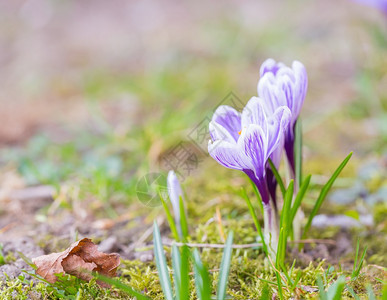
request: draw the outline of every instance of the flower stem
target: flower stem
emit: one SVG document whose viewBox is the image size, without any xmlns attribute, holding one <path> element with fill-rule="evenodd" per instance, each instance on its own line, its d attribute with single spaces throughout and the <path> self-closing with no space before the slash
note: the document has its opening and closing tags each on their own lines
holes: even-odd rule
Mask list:
<svg viewBox="0 0 387 300">
<path fill-rule="evenodd" d="M 303 218 L 304 220 L 305 215 L 301 207 L 299 207 L 294 218 L 292 226 L 293 226 L 293 240 L 300 240 L 301 238 L 302 224 Z M 299 190 L 299 186 L 296 180 L 295 181 L 293 197 L 293 204 L 295 199 L 297 195 Z"/>
<path fill-rule="evenodd" d="M 276 209 L 270 203 L 264 205 L 264 229 L 265 241 L 268 246 L 268 250 L 269 254 L 275 262 L 278 245 L 279 232 L 278 215 Z"/>
</svg>

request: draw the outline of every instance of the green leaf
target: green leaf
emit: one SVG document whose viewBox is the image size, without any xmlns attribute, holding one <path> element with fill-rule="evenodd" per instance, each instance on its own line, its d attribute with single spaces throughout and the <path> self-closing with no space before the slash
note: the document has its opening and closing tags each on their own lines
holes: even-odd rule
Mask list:
<svg viewBox="0 0 387 300">
<path fill-rule="evenodd" d="M 290 231 L 291 225 L 291 204 L 293 196 L 294 186 L 294 182 L 295 181 L 291 180 L 285 194 L 283 208 L 281 213 L 280 226 L 279 243 L 278 243 L 276 263 L 277 263 L 277 268 L 283 266 L 286 252 L 287 240 Z"/>
<path fill-rule="evenodd" d="M 327 298 L 330 300 L 340 300 L 341 298 L 341 296 L 345 286 L 345 278 L 344 276 L 340 276 L 329 288 L 327 292 Z"/>
<path fill-rule="evenodd" d="M 180 220 L 181 224 L 181 228 L 183 237 L 183 241 L 186 241 L 188 236 L 188 226 L 185 211 L 184 202 L 182 197 L 180 195 L 179 200 Z"/>
<path fill-rule="evenodd" d="M 178 248 L 175 243 L 173 243 L 172 248 L 172 253 L 171 251 L 172 257 L 172 265 L 173 271 L 174 283 L 176 295 L 180 295 L 181 277 L 181 257 L 180 252 Z"/>
<path fill-rule="evenodd" d="M 302 184 L 294 201 L 294 203 L 291 209 L 291 214 L 290 219 L 291 217 L 291 223 L 293 223 L 294 219 L 299 208 L 305 195 L 310 183 L 311 177 L 311 175 L 308 175 L 302 183 Z"/>
<path fill-rule="evenodd" d="M 169 275 L 165 256 L 160 234 L 158 226 L 156 222 L 154 222 L 153 236 L 154 246 L 154 252 L 156 263 L 157 268 L 163 292 L 166 300 L 173 300 L 173 293 L 172 289 Z"/>
<path fill-rule="evenodd" d="M 386 280 L 383 284 L 382 295 L 382 299 L 387 299 L 387 282 Z"/>
<path fill-rule="evenodd" d="M 277 280 L 278 291 L 280 300 L 283 300 L 284 298 L 282 289 L 282 285 L 280 273 L 277 271 L 275 271 Z"/>
<path fill-rule="evenodd" d="M 294 149 L 295 169 L 295 178 L 297 186 L 300 186 L 302 183 L 302 142 L 303 144 L 302 137 L 302 123 L 300 118 L 296 121 L 295 128 L 295 134 Z"/>
<path fill-rule="evenodd" d="M 200 258 L 200 257 L 199 253 L 197 249 L 194 249 L 192 253 L 193 262 L 195 278 L 195 282 L 198 298 L 198 299 L 203 300 L 211 300 L 211 284 L 209 274 L 206 267 L 203 264 Z"/>
<path fill-rule="evenodd" d="M 35 270 L 37 270 L 37 266 L 32 262 L 32 260 L 27 257 L 21 252 L 17 251 L 19 252 L 17 252 L 20 258 L 27 264 Z"/>
<path fill-rule="evenodd" d="M 150 298 L 133 289 L 133 288 L 123 283 L 119 280 L 104 276 L 100 274 L 96 273 L 95 275 L 96 279 L 104 282 L 114 286 L 131 296 L 136 297 L 137 300 L 150 300 Z"/>
<path fill-rule="evenodd" d="M 159 196 L 161 200 L 164 210 L 166 214 L 167 219 L 170 229 L 175 240 L 180 240 L 179 237 L 179 236 L 174 219 L 175 218 L 173 218 L 168 206 L 162 196 L 160 192 L 159 191 Z"/>
<path fill-rule="evenodd" d="M 359 275 L 363 264 L 367 249 L 367 245 L 365 248 L 359 262 L 358 263 L 359 256 L 359 252 L 360 242 L 358 238 L 357 243 L 356 252 L 355 257 L 353 269 L 351 276 L 351 279 L 354 279 L 358 277 Z"/>
<path fill-rule="evenodd" d="M 180 295 L 176 298 L 183 300 L 189 300 L 189 261 L 190 251 L 188 247 L 189 246 L 184 245 L 183 247 L 182 245 L 181 266 L 181 276 Z"/>
<path fill-rule="evenodd" d="M 325 291 L 322 279 L 320 275 L 318 275 L 317 280 L 317 286 L 318 284 L 319 292 L 320 300 L 328 300 L 326 291 Z"/>
<path fill-rule="evenodd" d="M 226 291 L 228 280 L 228 278 L 230 267 L 232 252 L 233 234 L 232 230 L 228 236 L 226 242 L 225 247 L 222 258 L 220 269 L 218 285 L 217 290 L 217 300 L 224 300 L 226 297 Z"/>
<path fill-rule="evenodd" d="M 3 246 L 0 242 L 0 266 L 5 264 L 5 260 L 4 255 L 2 251 L 3 247 Z"/>
<path fill-rule="evenodd" d="M 281 190 L 283 197 L 285 197 L 286 189 L 281 177 L 279 174 L 279 173 L 271 159 L 269 157 L 268 161 L 272 171 L 274 175 Z"/>
<path fill-rule="evenodd" d="M 360 216 L 358 211 L 356 210 L 348 210 L 344 212 L 344 216 L 345 215 L 354 219 L 358 221 L 360 221 Z"/>
<path fill-rule="evenodd" d="M 368 299 L 371 300 L 376 300 L 376 297 L 374 293 L 371 285 L 367 285 L 367 291 Z M 386 298 L 381 298 L 384 299 Z"/>
<path fill-rule="evenodd" d="M 249 211 L 253 219 L 254 223 L 262 242 L 263 250 L 266 255 L 268 255 L 267 245 L 266 244 L 262 230 L 262 229 L 258 220 L 258 218 L 255 212 L 255 210 L 251 203 L 251 202 L 245 190 L 242 187 L 241 192 L 242 197 L 245 199 L 245 200 L 249 209 Z"/>
<path fill-rule="evenodd" d="M 331 177 L 322 189 L 318 198 L 310 214 L 302 236 L 303 240 L 306 237 L 307 233 L 311 226 L 312 222 L 313 219 L 318 212 L 330 189 L 337 178 L 348 162 L 352 155 L 352 151 L 343 161 L 335 171 Z M 302 244 L 300 244 L 300 248 L 302 248 Z"/>
</svg>

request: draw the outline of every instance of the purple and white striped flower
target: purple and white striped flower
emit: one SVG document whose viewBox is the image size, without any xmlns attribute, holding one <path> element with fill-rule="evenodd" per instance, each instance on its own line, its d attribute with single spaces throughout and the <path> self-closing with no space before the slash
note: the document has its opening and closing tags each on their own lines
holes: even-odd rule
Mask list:
<svg viewBox="0 0 387 300">
<path fill-rule="evenodd" d="M 270 116 L 276 111 L 278 107 L 287 106 L 291 112 L 291 118 L 289 126 L 285 135 L 284 146 L 288 161 L 291 168 L 292 176 L 294 178 L 295 167 L 294 156 L 294 128 L 301 110 L 306 94 L 308 84 L 308 80 L 306 70 L 303 64 L 297 61 L 294 61 L 291 68 L 283 64 L 272 59 L 268 59 L 261 65 L 260 72 L 260 79 L 257 87 L 258 95 L 264 99 L 264 108 L 266 115 Z M 281 157 L 282 147 L 279 147 L 272 156 L 272 160 L 278 169 Z"/>
<path fill-rule="evenodd" d="M 269 117 L 265 112 L 263 99 L 256 97 L 252 97 L 247 104 L 241 113 L 228 106 L 220 106 L 215 112 L 209 126 L 209 129 L 212 140 L 209 141 L 208 150 L 210 155 L 220 164 L 228 168 L 244 171 L 256 185 L 261 195 L 263 203 L 267 208 L 269 205 L 270 198 L 265 177 L 266 173 L 266 167 L 268 159 L 281 144 L 284 134 L 288 127 L 291 117 L 291 112 L 287 106 L 278 107 Z"/>
</svg>

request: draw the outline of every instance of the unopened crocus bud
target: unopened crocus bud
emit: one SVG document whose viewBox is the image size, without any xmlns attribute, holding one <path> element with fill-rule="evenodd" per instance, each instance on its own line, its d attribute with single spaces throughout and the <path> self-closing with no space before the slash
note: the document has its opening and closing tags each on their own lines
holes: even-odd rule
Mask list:
<svg viewBox="0 0 387 300">
<path fill-rule="evenodd" d="M 167 179 L 168 193 L 170 200 L 171 201 L 175 219 L 175 221 L 180 237 L 182 234 L 180 212 L 180 199 L 181 197 L 184 201 L 184 197 L 182 189 L 179 181 L 174 171 L 173 170 L 169 171 Z"/>
</svg>

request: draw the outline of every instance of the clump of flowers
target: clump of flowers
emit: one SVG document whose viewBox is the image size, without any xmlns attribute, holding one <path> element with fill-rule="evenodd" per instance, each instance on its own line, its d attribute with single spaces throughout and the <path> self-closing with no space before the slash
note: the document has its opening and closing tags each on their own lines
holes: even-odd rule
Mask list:
<svg viewBox="0 0 387 300">
<path fill-rule="evenodd" d="M 308 80 L 305 66 L 300 62 L 294 61 L 291 67 L 268 58 L 262 65 L 260 69 L 260 77 L 257 87 L 258 97 L 252 97 L 248 102 L 241 113 L 229 106 L 220 106 L 215 112 L 209 125 L 209 130 L 211 137 L 208 146 L 209 154 L 220 164 L 228 168 L 239 170 L 245 173 L 255 185 L 261 197 L 264 214 L 264 232 L 261 236 L 263 243 L 269 246 L 267 253 L 274 257 L 281 251 L 280 258 L 284 258 L 286 247 L 286 242 L 292 228 L 293 237 L 299 238 L 301 229 L 299 217 L 304 217 L 300 209 L 300 205 L 310 182 L 310 174 L 302 183 L 301 172 L 301 145 L 295 141 L 302 141 L 300 128 L 298 122 L 300 112 L 307 92 Z M 322 190 L 304 229 L 304 234 L 309 229 L 312 219 L 317 212 L 334 181 L 350 158 L 351 153 L 342 163 Z M 278 172 L 283 153 L 285 151 L 290 180 L 287 190 Z M 279 183 L 283 197 L 282 208 L 277 199 L 276 190 Z M 247 200 L 251 212 L 251 203 Z M 258 222 L 254 222 L 258 228 Z"/>
<path fill-rule="evenodd" d="M 308 83 L 306 70 L 302 62 L 294 61 L 290 67 L 268 58 L 262 65 L 260 69 L 260 78 L 257 85 L 258 97 L 253 95 L 241 112 L 227 105 L 219 106 L 213 115 L 209 127 L 211 139 L 208 144 L 209 154 L 220 164 L 227 168 L 244 172 L 252 182 L 261 202 L 264 224 L 264 230 L 262 230 L 254 208 L 246 192 L 242 188 L 242 195 L 245 199 L 261 240 L 263 250 L 267 256 L 275 261 L 277 269 L 283 268 L 288 238 L 295 240 L 305 238 L 314 218 L 321 206 L 334 182 L 351 157 L 351 152 L 342 162 L 322 189 L 303 228 L 304 216 L 300 208 L 303 199 L 311 181 L 311 175 L 301 177 L 302 159 L 302 134 L 299 117 L 306 95 Z M 175 239 L 186 243 L 189 238 L 189 233 L 184 202 L 184 194 L 174 170 L 168 173 L 168 193 L 172 206 L 173 216 L 163 198 L 161 198 L 171 230 Z M 288 169 L 289 179 L 286 186 L 279 173 L 283 152 L 286 159 Z M 277 186 L 280 187 L 282 197 L 277 197 Z M 303 244 L 299 242 L 299 249 L 302 249 Z"/>
<path fill-rule="evenodd" d="M 244 171 L 257 188 L 262 200 L 264 211 L 265 233 L 266 239 L 271 239 L 272 248 L 276 249 L 279 232 L 278 223 L 278 211 L 276 195 L 277 182 L 269 163 L 270 158 L 276 167 L 279 167 L 283 150 L 285 150 L 289 165 L 291 177 L 295 179 L 294 146 L 295 134 L 294 129 L 307 91 L 307 76 L 305 68 L 300 62 L 294 61 L 291 69 L 282 63 L 278 63 L 271 59 L 267 59 L 260 68 L 260 78 L 257 88 L 259 97 L 252 97 L 240 114 L 234 108 L 227 106 L 221 106 L 215 111 L 209 126 L 211 138 L 208 147 L 209 154 L 220 164 L 228 168 Z"/>
</svg>

